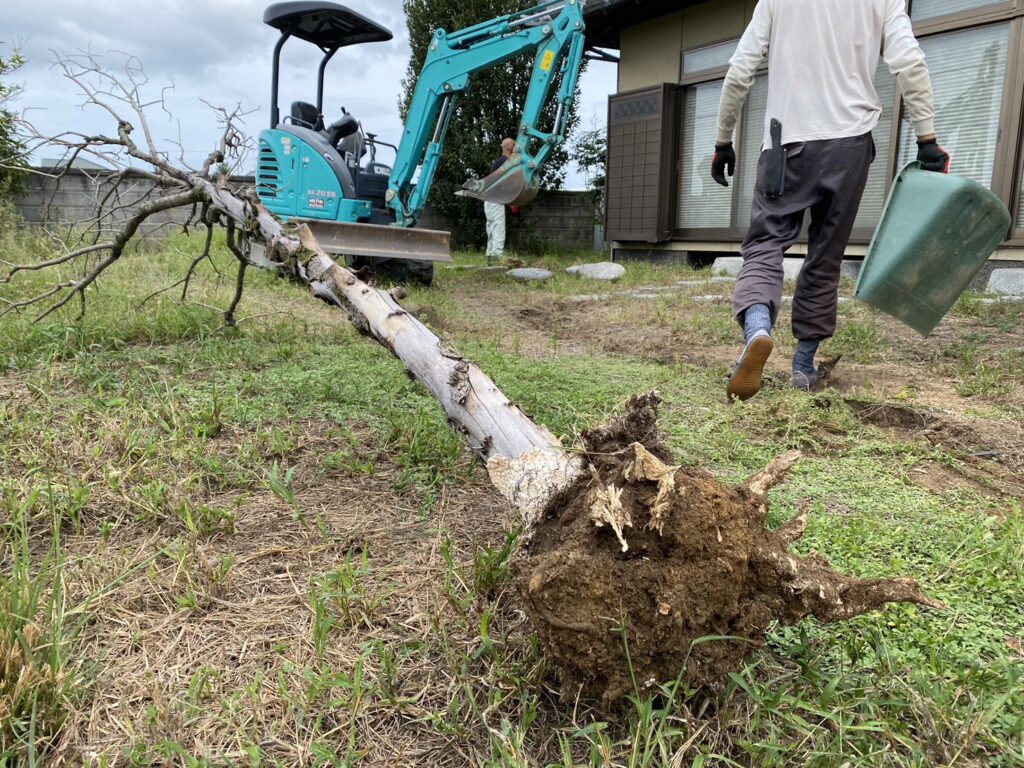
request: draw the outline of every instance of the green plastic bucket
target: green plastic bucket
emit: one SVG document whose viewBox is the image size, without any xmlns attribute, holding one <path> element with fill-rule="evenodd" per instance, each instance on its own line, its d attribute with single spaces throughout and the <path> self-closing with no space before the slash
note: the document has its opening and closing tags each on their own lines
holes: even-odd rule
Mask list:
<svg viewBox="0 0 1024 768">
<path fill-rule="evenodd" d="M 927 337 L 952 306 L 1008 232 L 1011 218 L 1003 202 L 986 187 L 968 179 L 923 170 L 916 161 L 903 168 L 893 183 L 882 216 L 863 261 L 853 296 L 896 318 Z"/>
</svg>

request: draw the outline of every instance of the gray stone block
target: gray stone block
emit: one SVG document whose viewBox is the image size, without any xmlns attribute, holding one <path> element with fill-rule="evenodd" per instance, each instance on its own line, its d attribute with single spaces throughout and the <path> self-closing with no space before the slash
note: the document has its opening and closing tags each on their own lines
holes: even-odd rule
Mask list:
<svg viewBox="0 0 1024 768">
<path fill-rule="evenodd" d="M 717 274 L 724 272 L 729 275 L 737 276 L 742 266 L 742 258 L 737 256 L 716 257 L 712 270 Z M 783 260 L 784 279 L 791 282 L 796 280 L 804 263 L 804 258 L 798 258 L 788 257 Z M 841 276 L 856 279 L 860 269 L 861 262 L 857 260 L 843 260 L 841 267 Z"/>
<path fill-rule="evenodd" d="M 1012 268 L 994 268 L 988 280 L 987 291 L 1013 296 L 1024 296 L 1024 267 L 1016 267 Z"/>
<path fill-rule="evenodd" d="M 521 281 L 536 281 L 548 279 L 552 277 L 552 273 L 548 270 L 535 268 L 520 268 L 507 271 L 507 275 L 512 278 Z"/>
<path fill-rule="evenodd" d="M 566 271 L 567 273 L 590 279 L 611 281 L 616 280 L 625 275 L 626 269 L 620 264 L 609 262 L 601 262 L 597 263 L 591 263 L 569 267 Z"/>
<path fill-rule="evenodd" d="M 844 260 L 841 265 L 840 274 L 841 272 L 841 277 L 856 280 L 858 277 L 861 269 L 862 261 L 860 260 Z"/>
<path fill-rule="evenodd" d="M 736 276 L 739 274 L 743 261 L 741 257 L 737 256 L 728 256 L 724 257 L 717 257 L 714 262 L 712 269 L 715 274 L 726 273 L 727 275 Z"/>
</svg>

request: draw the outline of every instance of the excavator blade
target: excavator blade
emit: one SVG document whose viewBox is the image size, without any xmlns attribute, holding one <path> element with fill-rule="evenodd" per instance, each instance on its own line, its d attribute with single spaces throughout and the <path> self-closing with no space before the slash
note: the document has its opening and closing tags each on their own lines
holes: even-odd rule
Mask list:
<svg viewBox="0 0 1024 768">
<path fill-rule="evenodd" d="M 451 262 L 450 232 L 373 224 L 304 219 L 297 219 L 309 227 L 315 237 L 328 253 L 381 258 L 393 258 L 437 262 Z"/>
<path fill-rule="evenodd" d="M 468 179 L 455 194 L 459 196 L 469 197 L 499 204 L 521 206 L 530 202 L 536 197 L 539 187 L 538 182 L 529 180 L 522 163 L 514 157 L 505 165 L 481 179 Z"/>
</svg>

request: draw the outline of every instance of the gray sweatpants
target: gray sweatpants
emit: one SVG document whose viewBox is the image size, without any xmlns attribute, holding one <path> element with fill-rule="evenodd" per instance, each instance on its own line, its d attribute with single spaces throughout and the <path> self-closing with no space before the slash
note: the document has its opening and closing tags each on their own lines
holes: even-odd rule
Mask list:
<svg viewBox="0 0 1024 768">
<path fill-rule="evenodd" d="M 783 254 L 799 238 L 806 210 L 810 210 L 807 256 L 797 280 L 792 309 L 792 331 L 796 339 L 825 339 L 835 332 L 840 267 L 875 153 L 872 135 L 868 133 L 856 137 L 814 141 L 788 146 L 785 185 L 782 197 L 769 201 L 764 194 L 764 152 L 759 160 L 749 229 L 741 249 L 743 263 L 733 294 L 733 311 L 741 325 L 747 308 L 755 304 L 768 305 L 773 325 L 778 317 L 784 279 Z"/>
</svg>

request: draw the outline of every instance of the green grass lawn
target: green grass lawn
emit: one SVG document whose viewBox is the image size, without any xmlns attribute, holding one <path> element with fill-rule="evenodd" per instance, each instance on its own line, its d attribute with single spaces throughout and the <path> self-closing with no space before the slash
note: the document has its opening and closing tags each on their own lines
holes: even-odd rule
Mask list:
<svg viewBox="0 0 1024 768">
<path fill-rule="evenodd" d="M 688 691 L 671 684 L 638 689 L 610 713 L 560 692 L 508 580 L 517 524 L 437 405 L 396 360 L 296 284 L 250 269 L 238 327 L 223 328 L 221 314 L 235 287 L 232 262 L 222 245 L 194 278 L 186 303 L 171 286 L 198 246 L 179 237 L 127 255 L 90 295 L 83 320 L 74 305 L 37 323 L 24 311 L 0 321 L 0 765 L 267 766 L 315 765 L 516 766 L 1024 766 L 1024 536 L 1018 463 L 995 478 L 960 445 L 867 422 L 854 405 L 862 401 L 932 412 L 924 381 L 939 386 L 964 423 L 1019 425 L 1022 371 L 1020 310 L 962 299 L 949 337 L 921 346 L 866 310 L 843 307 L 842 332 L 828 344 L 853 366 L 906 361 L 923 376 L 893 397 L 871 388 L 804 395 L 775 385 L 743 405 L 729 405 L 721 395 L 732 328 L 727 306 L 674 294 L 641 304 L 627 290 L 701 278 L 686 268 L 631 264 L 623 282 L 598 288 L 561 273 L 582 254 L 557 254 L 531 263 L 557 272 L 546 285 L 521 285 L 482 270 L 439 270 L 435 288 L 413 289 L 405 303 L 482 367 L 513 401 L 567 442 L 619 412 L 628 396 L 657 388 L 666 440 L 681 462 L 738 482 L 790 447 L 806 456 L 772 496 L 772 525 L 808 506 L 811 525 L 795 551 L 821 553 L 846 574 L 865 577 L 910 575 L 950 607 L 944 613 L 900 605 L 838 625 L 803 624 L 771 631 L 768 645 L 715 690 Z M 0 288 L 0 300 L 17 301 L 44 290 L 52 275 L 29 273 Z M 608 291 L 597 327 L 587 326 L 572 296 Z M 664 355 L 640 343 L 601 344 L 605 333 L 658 335 Z M 39 258 L 41 243 L 7 231 L 5 251 Z M 456 262 L 481 265 L 482 254 L 459 253 Z"/>
</svg>

